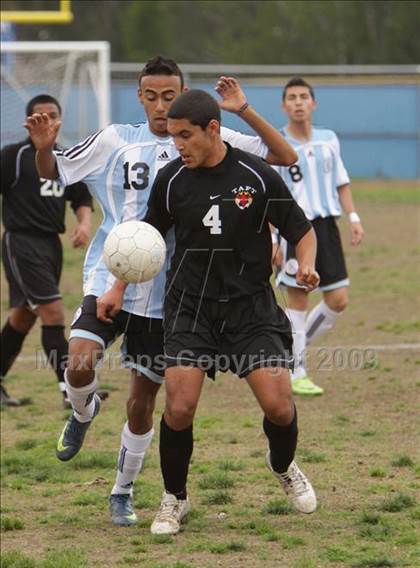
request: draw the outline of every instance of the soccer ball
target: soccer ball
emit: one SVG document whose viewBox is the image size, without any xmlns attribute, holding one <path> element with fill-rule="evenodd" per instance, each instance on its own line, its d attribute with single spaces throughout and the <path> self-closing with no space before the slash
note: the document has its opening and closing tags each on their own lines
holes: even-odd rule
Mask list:
<svg viewBox="0 0 420 568">
<path fill-rule="evenodd" d="M 126 221 L 114 227 L 105 240 L 103 254 L 104 261 L 109 271 L 117 278 L 127 283 L 136 283 L 145 282 L 155 277 L 161 270 L 165 261 L 166 253 L 166 247 L 165 242 L 158 230 L 148 223 L 137 221 Z"/>
</svg>

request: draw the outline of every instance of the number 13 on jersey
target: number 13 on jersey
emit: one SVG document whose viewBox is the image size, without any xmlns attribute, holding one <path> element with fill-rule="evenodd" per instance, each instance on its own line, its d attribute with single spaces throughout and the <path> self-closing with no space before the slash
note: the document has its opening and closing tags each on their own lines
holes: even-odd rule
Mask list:
<svg viewBox="0 0 420 568">
<path fill-rule="evenodd" d="M 210 228 L 210 234 L 222 234 L 222 224 L 220 218 L 220 212 L 219 205 L 216 204 L 211 206 L 205 215 L 202 220 L 203 225 Z"/>
</svg>

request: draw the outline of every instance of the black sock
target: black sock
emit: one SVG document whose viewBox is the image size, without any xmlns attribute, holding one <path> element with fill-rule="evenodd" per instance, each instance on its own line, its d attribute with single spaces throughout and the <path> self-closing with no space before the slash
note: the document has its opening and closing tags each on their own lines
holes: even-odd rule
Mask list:
<svg viewBox="0 0 420 568">
<path fill-rule="evenodd" d="M 162 474 L 166 491 L 174 495 L 179 499 L 186 499 L 187 494 L 186 486 L 190 459 L 193 451 L 193 430 L 192 425 L 185 429 L 180 431 L 175 431 L 168 426 L 162 415 L 160 433 L 160 457 Z"/>
<path fill-rule="evenodd" d="M 296 450 L 298 434 L 297 419 L 297 412 L 295 406 L 294 413 L 294 417 L 291 423 L 286 426 L 280 426 L 270 422 L 265 416 L 263 422 L 263 429 L 269 441 L 270 455 L 271 464 L 274 471 L 278 473 L 282 473 L 286 471 L 293 460 Z"/>
<path fill-rule="evenodd" d="M 68 355 L 68 343 L 65 337 L 64 332 L 65 327 L 61 325 L 43 325 L 42 330 L 41 339 L 44 351 L 51 366 L 56 374 L 58 382 L 64 385 L 64 371 L 66 366 Z"/>
<path fill-rule="evenodd" d="M 0 334 L 0 346 L 1 350 L 0 365 L 0 377 L 5 377 L 20 351 L 27 333 L 23 333 L 18 331 L 11 326 L 8 319 Z"/>
</svg>

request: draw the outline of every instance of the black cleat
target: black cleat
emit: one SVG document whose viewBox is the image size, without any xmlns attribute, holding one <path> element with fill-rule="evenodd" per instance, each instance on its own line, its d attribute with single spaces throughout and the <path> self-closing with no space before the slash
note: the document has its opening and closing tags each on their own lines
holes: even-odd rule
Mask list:
<svg viewBox="0 0 420 568">
<path fill-rule="evenodd" d="M 0 385 L 0 406 L 7 406 L 14 407 L 21 406 L 23 402 L 19 399 L 11 397 L 8 393 L 5 388 L 1 383 Z"/>
<path fill-rule="evenodd" d="M 87 431 L 92 421 L 98 413 L 100 409 L 100 398 L 95 394 L 93 398 L 95 403 L 95 407 L 93 416 L 91 420 L 85 423 L 82 423 L 77 420 L 73 412 L 66 423 L 57 443 L 56 452 L 57 458 L 62 461 L 67 461 L 73 458 L 78 453 L 82 446 Z"/>
<path fill-rule="evenodd" d="M 105 390 L 97 390 L 96 393 L 102 401 L 106 400 L 109 396 L 109 391 Z"/>
</svg>

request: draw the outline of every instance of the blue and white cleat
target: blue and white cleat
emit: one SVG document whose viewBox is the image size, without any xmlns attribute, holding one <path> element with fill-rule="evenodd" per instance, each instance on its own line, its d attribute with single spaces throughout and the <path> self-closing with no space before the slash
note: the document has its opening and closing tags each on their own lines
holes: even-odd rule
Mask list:
<svg viewBox="0 0 420 568">
<path fill-rule="evenodd" d="M 112 523 L 119 526 L 130 526 L 136 524 L 138 520 L 133 507 L 133 500 L 131 494 L 111 494 L 109 497 L 110 510 Z"/>
</svg>

